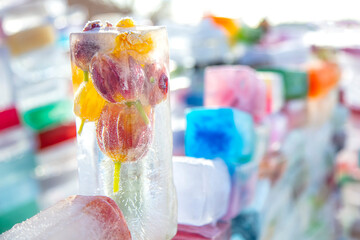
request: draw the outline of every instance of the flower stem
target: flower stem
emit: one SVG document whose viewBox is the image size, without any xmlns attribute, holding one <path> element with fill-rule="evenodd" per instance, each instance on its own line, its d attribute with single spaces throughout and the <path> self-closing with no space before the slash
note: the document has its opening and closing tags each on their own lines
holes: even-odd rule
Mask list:
<svg viewBox="0 0 360 240">
<path fill-rule="evenodd" d="M 88 82 L 89 78 L 88 74 L 89 76 L 88 71 L 83 71 L 84 75 L 84 81 L 87 82 Z"/>
<path fill-rule="evenodd" d="M 133 105 L 135 105 L 136 109 L 137 109 L 146 125 L 147 125 L 149 124 L 149 120 L 147 114 L 146 114 L 142 105 L 140 101 L 141 100 L 136 100 L 138 101 L 131 101 L 125 102 L 126 106 L 131 107 Z"/>
<path fill-rule="evenodd" d="M 113 192 L 115 193 L 119 191 L 120 174 L 121 162 L 117 161 L 115 162 L 114 163 L 114 168 L 113 185 Z"/>
<path fill-rule="evenodd" d="M 135 105 L 140 114 L 146 125 L 150 124 L 149 123 L 149 120 L 140 101 L 138 99 L 135 103 Z"/>
<path fill-rule="evenodd" d="M 77 133 L 79 134 L 77 135 L 81 135 L 85 121 L 85 119 L 81 119 L 81 123 Z"/>
<path fill-rule="evenodd" d="M 85 121 L 85 119 L 81 119 L 81 123 L 79 129 L 77 133 L 79 134 L 77 135 L 81 135 Z M 88 82 L 89 78 L 88 75 L 88 71 L 83 71 L 84 77 L 84 81 L 87 82 Z"/>
</svg>

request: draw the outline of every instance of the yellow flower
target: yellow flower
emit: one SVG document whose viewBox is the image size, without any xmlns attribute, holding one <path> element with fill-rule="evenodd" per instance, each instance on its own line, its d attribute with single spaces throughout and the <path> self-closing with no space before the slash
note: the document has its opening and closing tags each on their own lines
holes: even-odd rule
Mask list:
<svg viewBox="0 0 360 240">
<path fill-rule="evenodd" d="M 132 18 L 126 17 L 127 18 L 123 18 L 117 23 L 116 27 L 120 27 L 125 28 L 135 27 L 135 24 Z"/>
<path fill-rule="evenodd" d="M 79 88 L 75 95 L 74 104 L 74 111 L 75 115 L 82 119 L 84 121 L 95 121 L 99 118 L 106 101 L 105 99 L 101 97 L 95 88 L 91 80 L 89 78 L 89 81 L 85 82 L 82 83 Z"/>
<path fill-rule="evenodd" d="M 133 50 L 141 54 L 146 54 L 150 52 L 154 47 L 154 43 L 153 41 L 150 33 L 145 33 L 127 32 L 123 32 L 118 35 L 115 40 L 115 47 L 113 53 L 116 57 L 120 56 L 122 51 L 131 50 Z"/>
<path fill-rule="evenodd" d="M 74 64 L 73 63 L 71 64 L 72 74 L 73 91 L 75 93 L 79 87 L 80 85 L 84 80 L 84 75 L 83 71 Z"/>
</svg>

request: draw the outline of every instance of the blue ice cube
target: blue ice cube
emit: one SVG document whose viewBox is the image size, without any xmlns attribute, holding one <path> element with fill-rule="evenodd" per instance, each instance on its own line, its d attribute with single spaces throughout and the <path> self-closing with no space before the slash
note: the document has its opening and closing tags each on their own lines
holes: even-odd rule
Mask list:
<svg viewBox="0 0 360 240">
<path fill-rule="evenodd" d="M 186 117 L 187 125 L 185 135 L 185 152 L 187 156 L 210 159 L 221 158 L 226 162 L 231 173 L 235 166 L 249 162 L 251 159 L 254 151 L 255 137 L 254 127 L 252 117 L 246 113 L 235 109 L 229 108 L 208 109 L 206 108 L 194 108 L 188 112 Z"/>
</svg>

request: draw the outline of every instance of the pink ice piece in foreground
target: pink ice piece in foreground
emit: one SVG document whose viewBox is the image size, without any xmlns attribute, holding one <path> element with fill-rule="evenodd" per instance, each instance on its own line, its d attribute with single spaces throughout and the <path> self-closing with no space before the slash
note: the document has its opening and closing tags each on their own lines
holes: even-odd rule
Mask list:
<svg viewBox="0 0 360 240">
<path fill-rule="evenodd" d="M 78 195 L 69 197 L 59 202 L 53 206 L 43 211 L 31 218 L 21 223 L 16 225 L 11 229 L 0 236 L 0 240 L 16 240 L 20 239 L 35 240 L 96 240 L 100 239 L 105 240 L 131 240 L 131 236 L 123 215 L 121 211 L 113 200 L 104 196 L 82 196 Z"/>
</svg>

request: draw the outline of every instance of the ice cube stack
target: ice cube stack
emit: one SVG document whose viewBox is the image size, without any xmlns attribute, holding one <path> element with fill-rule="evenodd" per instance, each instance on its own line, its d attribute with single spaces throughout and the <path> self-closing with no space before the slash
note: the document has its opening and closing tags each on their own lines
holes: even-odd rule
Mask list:
<svg viewBox="0 0 360 240">
<path fill-rule="evenodd" d="M 200 160 L 204 158 L 217 162 L 221 159 L 226 163 L 228 172 L 230 176 L 231 189 L 229 193 L 226 211 L 219 218 L 214 218 L 212 228 L 216 229 L 217 224 L 230 223 L 233 218 L 246 218 L 242 221 L 233 221 L 233 229 L 239 229 L 241 224 L 246 220 L 247 216 L 258 216 L 259 211 L 250 211 L 248 215 L 241 215 L 245 209 L 251 208 L 255 195 L 259 171 L 259 165 L 268 150 L 269 139 L 275 145 L 281 142 L 287 129 L 286 121 L 276 121 L 285 118 L 280 113 L 285 100 L 283 77 L 279 74 L 267 72 L 256 73 L 256 71 L 246 66 L 216 66 L 205 69 L 205 88 L 204 93 L 205 107 L 191 108 L 186 115 L 185 148 L 185 155 Z M 196 231 L 200 231 L 208 226 L 204 221 L 201 226 L 190 221 L 181 226 L 177 236 L 185 236 L 191 233 L 197 235 Z M 182 208 L 182 192 L 178 192 L 179 198 L 179 215 Z M 175 181 L 177 189 L 185 187 L 180 181 Z M 250 227 L 258 229 L 258 222 L 253 222 Z M 202 235 L 206 239 L 229 239 L 212 236 L 207 238 Z M 276 126 L 275 130 L 269 131 L 270 126 Z M 173 169 L 176 173 L 177 163 Z"/>
<path fill-rule="evenodd" d="M 258 161 L 263 157 L 256 154 L 262 152 L 260 148 L 265 149 L 263 141 L 264 136 L 255 133 L 255 128 L 253 118 L 249 113 L 233 108 L 193 108 L 186 114 L 185 151 L 186 155 L 190 156 L 199 161 L 206 158 L 215 163 L 222 161 L 226 162 L 226 170 L 230 180 L 230 189 L 227 193 L 227 202 L 222 206 L 224 210 L 221 215 L 215 216 L 212 220 L 212 229 L 216 229 L 217 224 L 229 224 L 231 219 L 238 215 L 242 209 L 246 208 L 250 203 L 254 194 L 257 177 Z M 203 222 L 200 224 L 189 221 L 185 223 L 182 223 L 179 218 L 180 223 L 185 224 L 186 230 L 181 230 L 177 236 L 190 232 L 196 235 L 196 229 L 200 230 L 207 227 L 205 226 L 211 222 Z M 203 239 L 229 239 L 224 231 L 221 237 L 212 236 Z M 182 193 L 178 191 L 179 211 L 179 216 L 181 215 Z M 212 196 L 210 194 L 207 201 L 216 201 L 221 195 Z M 175 179 L 175 184 L 177 189 L 186 187 Z M 220 185 L 226 186 L 226 182 L 222 182 L 215 186 L 221 187 Z M 177 165 L 175 159 L 174 169 L 175 173 Z M 216 171 L 223 171 L 221 168 L 217 167 Z M 198 192 L 194 188 L 193 192 Z"/>
<path fill-rule="evenodd" d="M 309 78 L 307 72 L 304 70 L 291 68 L 267 67 L 263 67 L 256 70 L 261 73 L 265 72 L 267 73 L 269 72 L 277 74 L 281 76 L 283 89 L 284 106 L 280 111 L 287 116 L 290 128 L 294 128 L 299 127 L 305 125 L 307 115 L 306 111 L 307 97 L 309 85 Z"/>
<path fill-rule="evenodd" d="M 133 45 L 119 44 L 132 54 L 127 55 L 112 49 L 119 47 L 114 39 L 118 33 L 108 25 L 98 31 L 91 31 L 99 22 L 93 22 L 85 34 L 73 35 L 73 47 L 80 51 L 75 51 L 73 70 L 76 108 L 75 112 L 78 117 L 79 142 L 82 147 L 79 159 L 81 191 L 89 195 L 102 194 L 113 198 L 76 196 L 67 199 L 1 235 L 0 240 L 21 238 L 32 239 L 173 239 L 177 240 L 280 239 L 330 239 L 334 234 L 332 219 L 335 207 L 333 167 L 335 152 L 333 137 L 336 121 L 331 119 L 336 102 L 339 74 L 337 64 L 322 60 L 318 63 L 311 63 L 304 68 L 286 67 L 287 58 L 267 59 L 274 62 L 256 71 L 248 66 L 212 66 L 205 69 L 204 106 L 190 109 L 186 113 L 186 129 L 181 120 L 181 132 L 175 141 L 183 143 L 184 148 L 176 152 L 185 156 L 171 157 L 171 146 L 169 116 L 166 104 L 167 95 L 157 89 L 160 78 L 166 88 L 164 71 L 155 64 L 147 64 L 147 57 L 162 56 L 167 59 L 167 51 L 153 55 L 139 54 Z M 358 130 L 354 127 L 348 131 L 350 141 L 345 142 L 346 150 L 339 153 L 338 180 L 344 186 L 341 192 L 344 204 L 340 217 L 349 235 L 356 239 L 360 232 L 358 210 L 360 205 L 352 199 L 359 196 L 359 151 Z M 126 123 L 127 116 L 133 120 L 129 123 L 131 135 L 126 137 L 128 146 L 119 150 L 116 144 L 122 141 L 119 129 Z M 130 86 L 130 91 L 125 91 L 114 82 L 118 76 L 111 68 L 118 70 L 124 83 Z M 166 46 L 162 33 L 152 35 L 152 40 L 160 40 Z M 172 179 L 176 188 L 178 204 L 172 185 Z M 127 34 L 133 30 L 125 31 L 122 40 L 127 39 Z M 125 152 L 126 159 L 121 158 L 117 154 Z M 150 71 L 154 76 L 143 78 Z M 142 93 L 137 86 L 145 86 Z M 96 156 L 89 164 L 89 156 Z M 174 213 L 178 205 L 178 218 Z M 138 141 L 131 141 L 133 134 Z M 90 65 L 84 63 L 91 58 Z"/>
</svg>

